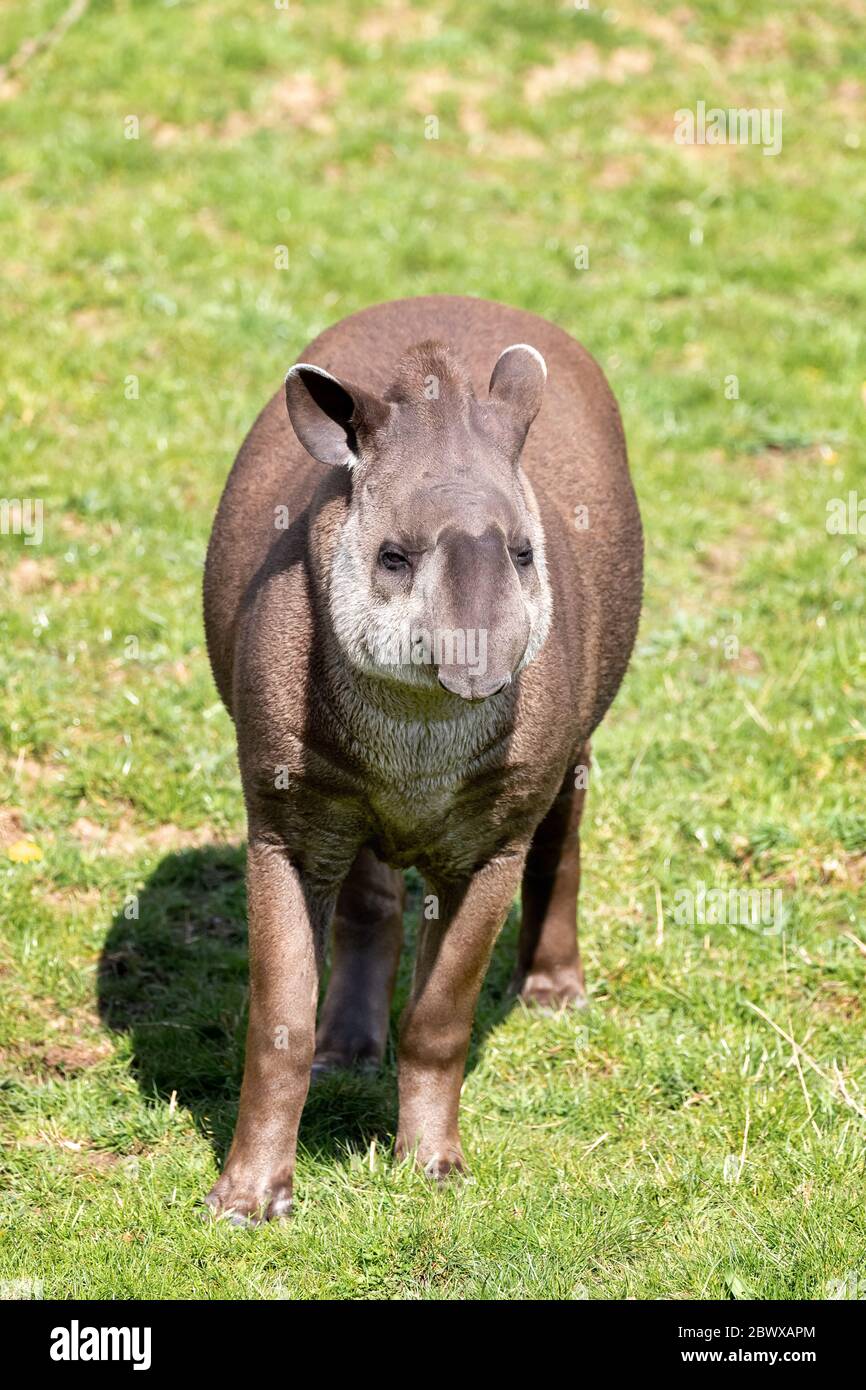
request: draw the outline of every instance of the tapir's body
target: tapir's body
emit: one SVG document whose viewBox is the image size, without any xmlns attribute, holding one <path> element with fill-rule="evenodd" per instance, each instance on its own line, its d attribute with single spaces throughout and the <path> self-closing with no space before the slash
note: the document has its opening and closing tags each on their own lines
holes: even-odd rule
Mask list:
<svg viewBox="0 0 866 1390">
<path fill-rule="evenodd" d="M 590 735 L 614 697 L 629 659 L 640 610 L 643 543 L 617 406 L 596 363 L 568 334 L 537 316 L 486 301 L 446 296 L 391 302 L 353 315 L 319 336 L 252 427 L 228 480 L 211 539 L 205 581 L 206 633 L 216 682 L 235 721 L 249 824 L 251 1011 L 247 1066 L 235 1143 L 211 1204 L 240 1218 L 283 1214 L 289 1205 L 297 1125 L 314 1057 L 315 1011 L 325 931 L 334 913 L 334 964 L 315 1049 L 318 1065 L 340 1065 L 381 1056 L 401 936 L 401 869 L 414 864 L 427 880 L 428 907 L 420 938 L 414 991 L 401 1028 L 399 1147 L 438 1175 L 462 1164 L 456 1124 L 457 1104 L 475 1000 L 496 934 L 523 879 L 523 925 L 516 983 L 527 999 L 567 1004 L 583 995 L 574 921 L 579 873 L 577 837 Z M 372 635 L 395 631 L 396 614 L 424 612 L 433 631 L 470 633 L 464 665 L 440 645 L 429 658 L 437 670 L 382 664 Z"/>
</svg>

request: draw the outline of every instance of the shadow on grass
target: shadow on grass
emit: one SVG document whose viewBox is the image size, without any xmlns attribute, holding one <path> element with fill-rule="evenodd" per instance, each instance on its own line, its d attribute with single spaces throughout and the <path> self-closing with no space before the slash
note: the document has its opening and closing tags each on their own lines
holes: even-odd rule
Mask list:
<svg viewBox="0 0 866 1390">
<path fill-rule="evenodd" d="M 112 923 L 99 966 L 99 1005 L 103 1022 L 113 1031 L 127 1033 L 131 1039 L 134 1075 L 144 1094 L 168 1100 L 173 1092 L 211 1143 L 219 1164 L 225 1158 L 236 1118 L 244 1056 L 248 986 L 244 848 L 215 846 L 172 854 L 163 859 L 138 897 L 138 918 L 119 913 Z M 302 1117 L 299 1146 L 314 1158 L 345 1158 L 348 1152 L 368 1147 L 374 1136 L 381 1146 L 390 1144 L 396 1129 L 396 1025 L 409 988 L 422 889 L 418 876 L 410 873 L 405 945 L 392 1012 L 391 1036 L 384 1066 L 373 1074 L 338 1073 L 323 1079 L 312 1087 Z M 479 1003 L 468 1066 L 475 1066 L 485 1035 L 505 1017 L 512 1002 L 506 991 L 516 953 L 516 917 L 513 911 L 498 943 Z"/>
</svg>

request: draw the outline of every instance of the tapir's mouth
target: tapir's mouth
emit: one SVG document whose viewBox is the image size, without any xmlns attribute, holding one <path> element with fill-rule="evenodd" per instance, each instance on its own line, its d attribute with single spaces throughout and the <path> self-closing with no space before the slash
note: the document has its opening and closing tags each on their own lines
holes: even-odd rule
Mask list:
<svg viewBox="0 0 866 1390">
<path fill-rule="evenodd" d="M 441 687 L 465 700 L 472 702 L 482 701 L 501 692 L 511 683 L 511 675 L 489 677 L 485 676 L 475 676 L 453 671 L 444 672 L 440 670 L 438 674 L 438 680 Z"/>
</svg>

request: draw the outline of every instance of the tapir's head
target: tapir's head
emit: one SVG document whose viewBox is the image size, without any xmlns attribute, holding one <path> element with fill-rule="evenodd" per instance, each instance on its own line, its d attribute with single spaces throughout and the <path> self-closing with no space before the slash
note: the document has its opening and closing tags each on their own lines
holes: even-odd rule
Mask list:
<svg viewBox="0 0 866 1390">
<path fill-rule="evenodd" d="M 494 365 L 486 398 L 478 400 L 462 363 L 441 344 L 425 343 L 411 350 L 400 363 L 393 385 L 380 397 L 304 362 L 292 367 L 286 381 L 288 411 L 297 437 L 311 455 L 323 463 L 351 470 L 351 507 L 338 541 L 331 574 L 330 603 L 335 633 L 350 661 L 361 669 L 404 684 L 439 686 L 466 700 L 481 700 L 502 691 L 541 648 L 549 628 L 551 603 L 540 518 L 519 459 L 527 433 L 541 403 L 546 377 L 545 361 L 535 349 L 521 343 L 505 349 Z"/>
</svg>

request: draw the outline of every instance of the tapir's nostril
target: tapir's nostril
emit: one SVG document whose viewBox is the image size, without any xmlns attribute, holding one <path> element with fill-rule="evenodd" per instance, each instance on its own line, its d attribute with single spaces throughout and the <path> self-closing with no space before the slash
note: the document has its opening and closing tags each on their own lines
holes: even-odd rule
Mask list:
<svg viewBox="0 0 866 1390">
<path fill-rule="evenodd" d="M 440 670 L 438 677 L 439 683 L 444 689 L 469 701 L 479 701 L 499 693 L 511 683 L 511 675 L 486 679 L 480 677 L 464 675 L 457 672 L 444 673 Z"/>
</svg>

